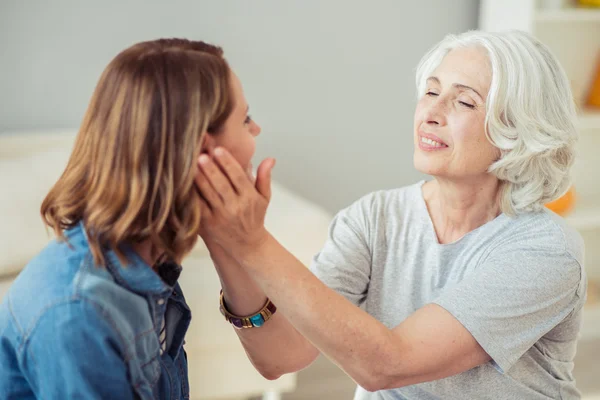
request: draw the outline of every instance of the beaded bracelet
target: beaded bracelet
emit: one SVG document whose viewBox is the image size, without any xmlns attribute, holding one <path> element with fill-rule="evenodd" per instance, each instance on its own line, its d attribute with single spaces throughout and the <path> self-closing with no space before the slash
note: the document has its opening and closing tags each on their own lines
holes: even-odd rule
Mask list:
<svg viewBox="0 0 600 400">
<path fill-rule="evenodd" d="M 266 321 L 268 321 L 277 310 L 276 306 L 268 299 L 264 306 L 256 313 L 245 317 L 236 316 L 228 311 L 225 305 L 223 292 L 221 289 L 220 294 L 220 312 L 225 318 L 225 320 L 232 324 L 237 329 L 243 329 L 263 326 Z"/>
</svg>

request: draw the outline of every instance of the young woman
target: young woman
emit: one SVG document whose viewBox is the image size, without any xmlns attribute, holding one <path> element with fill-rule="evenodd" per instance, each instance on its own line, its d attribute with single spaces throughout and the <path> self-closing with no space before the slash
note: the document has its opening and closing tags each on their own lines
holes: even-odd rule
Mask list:
<svg viewBox="0 0 600 400">
<path fill-rule="evenodd" d="M 201 152 L 211 153 L 216 146 L 226 146 L 249 170 L 255 137 L 261 130 L 247 115 L 248 108 L 239 81 L 226 62 L 220 48 L 197 41 L 170 39 L 139 43 L 121 52 L 105 69 L 94 92 L 65 171 L 41 205 L 42 216 L 58 236 L 21 272 L 0 307 L 0 391 L 2 399 L 183 399 L 189 396 L 186 356 L 182 344 L 192 316 L 177 281 L 181 271 L 180 262 L 197 241 L 201 218 L 200 196 L 193 182 L 198 173 L 197 160 Z"/>
</svg>

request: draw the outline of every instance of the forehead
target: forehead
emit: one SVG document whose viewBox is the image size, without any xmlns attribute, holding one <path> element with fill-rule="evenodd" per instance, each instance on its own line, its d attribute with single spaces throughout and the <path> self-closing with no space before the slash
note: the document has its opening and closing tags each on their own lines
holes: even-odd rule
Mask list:
<svg viewBox="0 0 600 400">
<path fill-rule="evenodd" d="M 234 104 L 234 110 L 242 110 L 243 113 L 247 107 L 246 99 L 245 98 L 242 85 L 240 80 L 236 74 L 232 72 L 230 81 L 231 87 L 231 92 L 233 96 Z"/>
<path fill-rule="evenodd" d="M 470 47 L 468 48 L 459 48 L 453 49 L 445 56 L 440 64 L 434 71 L 432 75 L 438 77 L 443 84 L 452 84 L 457 83 L 471 86 L 483 92 L 487 93 L 489 89 L 492 75 L 489 60 L 485 50 L 477 47 Z"/>
</svg>

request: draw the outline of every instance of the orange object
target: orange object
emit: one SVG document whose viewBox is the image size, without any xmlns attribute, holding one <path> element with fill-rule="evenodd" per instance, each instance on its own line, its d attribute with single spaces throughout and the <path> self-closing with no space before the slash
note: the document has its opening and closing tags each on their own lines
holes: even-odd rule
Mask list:
<svg viewBox="0 0 600 400">
<path fill-rule="evenodd" d="M 598 65 L 596 70 L 596 74 L 589 92 L 587 102 L 587 106 L 596 108 L 600 108 L 600 56 L 598 59 Z"/>
<path fill-rule="evenodd" d="M 600 7 L 600 0 L 578 0 L 579 5 L 586 7 Z"/>
<path fill-rule="evenodd" d="M 560 215 L 564 215 L 571 211 L 574 206 L 575 200 L 575 191 L 572 186 L 565 194 L 556 200 L 546 204 L 547 208 Z"/>
</svg>

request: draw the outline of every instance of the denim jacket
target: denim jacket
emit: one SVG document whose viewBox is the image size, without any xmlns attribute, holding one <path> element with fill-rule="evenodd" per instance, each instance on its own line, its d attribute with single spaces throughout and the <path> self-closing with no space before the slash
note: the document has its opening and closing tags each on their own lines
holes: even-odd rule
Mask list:
<svg viewBox="0 0 600 400">
<path fill-rule="evenodd" d="M 174 264 L 162 264 L 159 269 L 160 276 L 132 251 L 124 249 L 130 264 L 123 266 L 112 251 L 105 251 L 106 266 L 101 268 L 94 265 L 83 224 L 66 231 L 67 242 L 52 241 L 40 254 L 29 263 L 16 279 L 0 306 L 0 396 L 3 400 L 26 399 L 189 399 L 186 355 L 183 349 L 184 337 L 191 319 L 191 314 L 177 281 L 181 268 Z M 164 326 L 164 345 L 161 350 L 160 337 Z"/>
</svg>

